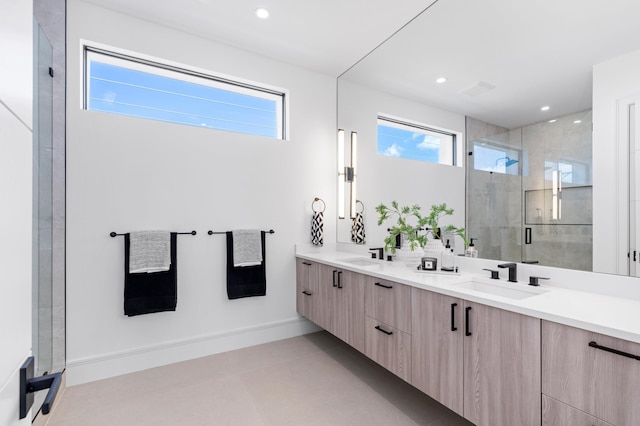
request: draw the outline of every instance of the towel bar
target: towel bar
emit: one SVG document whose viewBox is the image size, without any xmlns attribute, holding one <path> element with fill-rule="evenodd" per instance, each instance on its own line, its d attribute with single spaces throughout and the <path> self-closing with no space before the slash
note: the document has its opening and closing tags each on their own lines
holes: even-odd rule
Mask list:
<svg viewBox="0 0 640 426">
<path fill-rule="evenodd" d="M 194 230 L 190 232 L 178 232 L 175 234 L 180 235 L 195 235 L 198 233 Z M 114 232 L 111 232 L 110 235 L 112 237 L 120 236 L 124 236 L 126 234 L 122 233 L 122 234 Z"/>
<path fill-rule="evenodd" d="M 209 230 L 208 233 L 208 235 L 221 234 L 225 234 L 227 233 L 223 231 L 215 232 L 211 230 Z M 264 232 L 269 234 L 273 234 L 276 232 L 272 229 L 268 231 L 264 231 Z"/>
</svg>

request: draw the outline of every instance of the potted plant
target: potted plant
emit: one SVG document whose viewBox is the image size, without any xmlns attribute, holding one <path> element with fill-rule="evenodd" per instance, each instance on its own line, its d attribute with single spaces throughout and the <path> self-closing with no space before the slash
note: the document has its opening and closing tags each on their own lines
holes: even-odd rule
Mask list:
<svg viewBox="0 0 640 426">
<path fill-rule="evenodd" d="M 444 216 L 451 216 L 455 211 L 451 208 L 447 208 L 446 202 L 441 204 L 432 204 L 430 214 L 426 217 L 425 224 L 429 226 L 429 230 L 434 239 L 438 239 L 441 240 L 444 235 L 452 233 L 461 237 L 466 247 L 468 244 L 464 228 L 458 228 L 452 225 L 448 225 L 443 228 L 440 225 L 441 218 Z"/>
<path fill-rule="evenodd" d="M 384 221 L 395 217 L 397 223 L 393 225 L 389 228 L 389 233 L 385 240 L 385 250 L 395 254 L 396 248 L 396 239 L 398 235 L 405 235 L 408 246 L 411 251 L 422 248 L 427 243 L 426 235 L 419 235 L 419 231 L 426 225 L 426 218 L 420 214 L 420 206 L 416 204 L 412 206 L 399 206 L 398 201 L 392 201 L 391 207 L 381 204 L 376 207 L 376 211 L 379 215 L 378 221 L 378 225 L 382 225 Z"/>
</svg>

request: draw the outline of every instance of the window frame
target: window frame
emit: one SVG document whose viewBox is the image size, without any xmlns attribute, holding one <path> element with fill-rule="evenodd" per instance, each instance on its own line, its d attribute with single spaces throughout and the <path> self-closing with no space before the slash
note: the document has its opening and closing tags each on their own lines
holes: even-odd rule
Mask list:
<svg viewBox="0 0 640 426">
<path fill-rule="evenodd" d="M 276 102 L 276 137 L 272 137 L 243 132 L 207 127 L 211 129 L 286 141 L 288 137 L 289 95 L 288 90 L 239 78 L 229 76 L 141 54 L 85 41 L 81 41 L 82 68 L 81 109 L 89 111 L 100 111 L 89 109 L 91 58 L 99 58 L 98 62 L 168 78 L 177 79 L 189 83 L 197 84 L 236 93 L 274 101 Z M 122 115 L 156 121 L 163 121 L 175 124 L 190 125 L 186 123 L 160 120 L 132 115 L 122 114 Z"/>
<path fill-rule="evenodd" d="M 449 163 L 427 161 L 414 158 L 398 157 L 397 158 L 408 160 L 419 161 L 431 164 L 437 164 L 445 166 L 458 167 L 462 167 L 462 158 L 460 157 L 462 137 L 462 133 L 430 125 L 415 122 L 407 119 L 390 116 L 385 114 L 377 113 L 376 128 L 381 125 L 409 131 L 419 131 L 435 133 L 450 136 L 452 141 L 450 150 L 451 154 L 451 162 Z M 378 134 L 376 130 L 376 143 L 378 143 Z"/>
</svg>

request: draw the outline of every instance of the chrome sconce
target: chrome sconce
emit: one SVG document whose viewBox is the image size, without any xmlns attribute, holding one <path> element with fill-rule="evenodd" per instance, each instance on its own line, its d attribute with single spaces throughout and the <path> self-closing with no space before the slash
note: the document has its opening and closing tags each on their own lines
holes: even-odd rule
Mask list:
<svg viewBox="0 0 640 426">
<path fill-rule="evenodd" d="M 339 219 L 345 219 L 345 184 L 350 183 L 350 217 L 354 218 L 356 214 L 356 176 L 357 154 L 357 132 L 351 132 L 350 143 L 350 166 L 345 166 L 345 131 L 339 128 L 338 133 L 338 215 Z"/>
</svg>

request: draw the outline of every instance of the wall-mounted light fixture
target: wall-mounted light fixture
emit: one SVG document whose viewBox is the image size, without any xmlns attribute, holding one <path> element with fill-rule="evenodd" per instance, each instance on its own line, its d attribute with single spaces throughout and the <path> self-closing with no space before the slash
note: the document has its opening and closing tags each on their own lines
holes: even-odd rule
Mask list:
<svg viewBox="0 0 640 426">
<path fill-rule="evenodd" d="M 338 216 L 341 220 L 345 218 L 345 184 L 350 183 L 350 217 L 354 218 L 356 214 L 356 173 L 357 151 L 357 132 L 351 132 L 351 144 L 350 148 L 351 152 L 350 158 L 351 166 L 345 166 L 345 133 L 343 129 L 338 129 L 338 136 Z"/>
<path fill-rule="evenodd" d="M 562 191 L 562 179 L 561 172 L 555 169 L 552 173 L 552 220 L 560 220 L 562 215 L 561 193 Z"/>
</svg>

